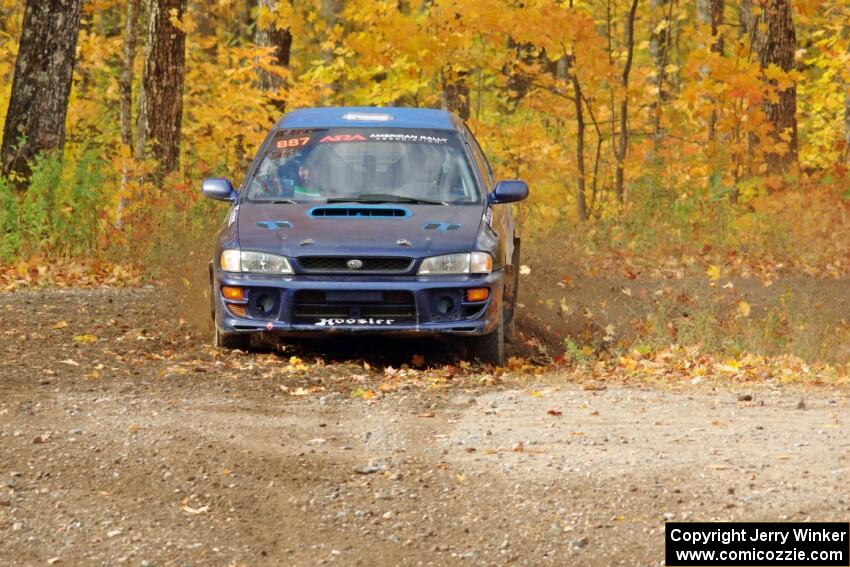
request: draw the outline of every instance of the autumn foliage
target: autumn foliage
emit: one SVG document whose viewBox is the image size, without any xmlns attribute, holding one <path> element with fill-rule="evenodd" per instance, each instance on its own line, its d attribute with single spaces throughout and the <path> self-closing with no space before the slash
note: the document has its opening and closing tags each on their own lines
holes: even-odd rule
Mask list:
<svg viewBox="0 0 850 567">
<path fill-rule="evenodd" d="M 14 177 L 0 182 L 0 256 L 10 262 L 33 256 L 93 257 L 144 264 L 151 255 L 167 254 L 173 234 L 206 234 L 222 212 L 198 199 L 200 178 L 216 174 L 240 180 L 261 139 L 285 109 L 319 105 L 390 105 L 446 107 L 466 118 L 504 177 L 521 177 L 532 186 L 532 198 L 519 212 L 525 237 L 569 237 L 573 256 L 589 248 L 655 257 L 710 248 L 797 266 L 807 273 L 836 277 L 850 272 L 846 188 L 850 118 L 850 53 L 845 24 L 850 3 L 816 0 L 724 2 L 720 0 L 640 1 L 369 0 L 221 0 L 207 2 L 154 2 L 169 8 L 169 25 L 185 34 L 185 66 L 178 168 L 158 151 L 132 151 L 139 105 L 151 43 L 148 2 L 131 11 L 126 0 L 89 0 L 84 5 L 63 153 L 37 157 L 27 189 L 16 192 Z M 8 106 L 23 17 L 22 2 L 0 0 L 0 122 Z M 767 42 L 793 42 L 791 63 L 762 47 Z M 121 119 L 122 85 L 128 77 L 133 94 L 129 121 Z M 795 111 L 777 119 L 777 108 L 793 93 Z M 126 67 L 131 30 L 138 46 Z"/>
</svg>

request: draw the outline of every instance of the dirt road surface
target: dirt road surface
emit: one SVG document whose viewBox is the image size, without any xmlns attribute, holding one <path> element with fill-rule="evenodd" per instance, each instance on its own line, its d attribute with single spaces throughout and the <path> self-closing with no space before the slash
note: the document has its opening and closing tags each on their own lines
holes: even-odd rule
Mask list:
<svg viewBox="0 0 850 567">
<path fill-rule="evenodd" d="M 350 395 L 359 386 L 372 387 L 386 376 L 384 368 L 424 351 L 429 360 L 438 359 L 444 346 L 376 341 L 355 346 L 334 344 L 292 351 L 306 361 L 321 355 L 328 363 L 302 369 L 289 353 L 219 354 L 169 307 L 160 305 L 161 290 L 47 290 L 0 295 L 0 564 L 7 565 L 413 565 L 662 565 L 665 520 L 846 520 L 850 515 L 850 397 L 846 390 L 755 385 L 720 388 L 707 384 L 644 388 L 586 388 L 551 375 L 489 381 L 474 375 L 438 384 L 407 379 L 383 395 L 368 400 Z"/>
</svg>

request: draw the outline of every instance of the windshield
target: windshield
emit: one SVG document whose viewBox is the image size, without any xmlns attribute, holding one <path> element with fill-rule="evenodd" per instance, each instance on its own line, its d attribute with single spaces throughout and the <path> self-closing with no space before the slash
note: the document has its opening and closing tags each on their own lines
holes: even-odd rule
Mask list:
<svg viewBox="0 0 850 567">
<path fill-rule="evenodd" d="M 472 204 L 480 202 L 479 192 L 460 141 L 454 132 L 442 130 L 352 128 L 348 129 L 285 130 L 277 133 L 263 156 L 260 164 L 247 186 L 246 198 L 251 201 L 268 202 L 417 202 L 427 204 Z"/>
</svg>

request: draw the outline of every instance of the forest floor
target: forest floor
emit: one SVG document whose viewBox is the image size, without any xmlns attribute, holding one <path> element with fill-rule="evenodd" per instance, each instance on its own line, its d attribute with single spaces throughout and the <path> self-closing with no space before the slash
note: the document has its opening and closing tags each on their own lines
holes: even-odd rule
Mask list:
<svg viewBox="0 0 850 567">
<path fill-rule="evenodd" d="M 665 520 L 846 520 L 850 511 L 850 390 L 845 386 L 763 380 L 662 380 L 651 383 L 604 381 L 548 368 L 494 372 L 457 363 L 446 343 L 390 342 L 361 341 L 292 345 L 281 352 L 221 353 L 210 347 L 208 337 L 174 313 L 161 288 L 26 290 L 0 295 L 0 561 L 4 565 L 317 565 L 433 565 L 456 564 L 575 565 L 662 565 Z M 402 364 L 411 360 L 426 368 L 418 371 Z"/>
</svg>

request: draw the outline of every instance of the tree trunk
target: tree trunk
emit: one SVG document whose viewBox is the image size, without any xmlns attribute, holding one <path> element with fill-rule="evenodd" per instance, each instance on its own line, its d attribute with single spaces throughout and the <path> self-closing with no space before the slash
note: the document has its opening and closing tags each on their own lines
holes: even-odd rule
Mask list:
<svg viewBox="0 0 850 567">
<path fill-rule="evenodd" d="M 122 143 L 127 146 L 133 154 L 132 101 L 134 72 L 138 34 L 138 22 L 141 5 L 141 0 L 130 0 L 127 5 L 124 35 L 124 43 L 122 67 L 119 79 L 120 105 L 120 123 Z M 122 166 L 122 171 L 119 197 L 116 205 L 114 226 L 119 230 L 123 228 L 124 211 L 129 203 L 127 188 L 129 177 L 128 164 L 125 160 Z"/>
<path fill-rule="evenodd" d="M 668 63 L 673 4 L 672 0 L 651 0 L 650 4 L 653 17 L 651 22 L 652 28 L 650 36 L 650 53 L 654 63 L 655 69 L 653 81 L 658 90 L 657 101 L 667 100 L 666 68 Z"/>
<path fill-rule="evenodd" d="M 142 0 L 130 0 L 127 6 L 124 39 L 123 59 L 121 73 L 119 80 L 120 100 L 120 122 L 122 142 L 132 149 L 133 138 L 132 125 L 132 103 L 134 66 L 135 62 L 138 30 L 137 24 Z"/>
<path fill-rule="evenodd" d="M 586 191 L 586 182 L 585 159 L 584 153 L 585 145 L 585 132 L 586 126 L 583 114 L 582 97 L 582 92 L 580 83 L 574 69 L 571 75 L 571 81 L 573 88 L 577 126 L 576 153 L 576 157 L 578 173 L 577 186 L 577 210 L 580 220 L 585 221 L 588 217 Z"/>
<path fill-rule="evenodd" d="M 177 19 L 183 19 L 187 0 L 149 0 L 148 23 L 146 36 L 145 59 L 137 133 L 136 157 L 143 157 L 149 153 L 157 160 L 159 176 L 178 169 L 182 116 L 182 100 L 185 69 L 185 33 L 171 23 L 171 11 L 176 10 Z"/>
<path fill-rule="evenodd" d="M 196 24 L 196 30 L 197 36 L 203 39 L 202 50 L 205 54 L 211 58 L 215 57 L 217 51 L 216 47 L 217 45 L 216 12 L 214 7 L 204 0 L 190 0 L 188 10 L 192 16 Z"/>
<path fill-rule="evenodd" d="M 289 28 L 281 29 L 274 27 L 265 30 L 257 24 L 254 41 L 258 46 L 274 48 L 275 63 L 282 68 L 288 68 L 290 64 L 291 50 L 293 38 Z M 259 85 L 261 89 L 268 92 L 275 99 L 275 105 L 281 113 L 285 112 L 286 104 L 284 99 L 279 92 L 284 85 L 284 81 L 278 74 L 259 69 Z M 275 11 L 279 0 L 259 0 L 260 7 Z"/>
<path fill-rule="evenodd" d="M 503 73 L 507 75 L 506 88 L 506 97 L 508 104 L 508 108 L 504 110 L 511 113 L 525 97 L 531 88 L 531 79 L 521 66 L 533 64 L 536 56 L 534 52 L 534 46 L 528 43 L 517 43 L 513 38 L 507 37 L 508 49 L 512 51 L 514 55 L 512 60 L 503 68 Z"/>
<path fill-rule="evenodd" d="M 332 35 L 332 31 L 339 22 L 340 16 L 345 7 L 345 0 L 320 0 L 321 14 L 326 26 L 328 35 Z M 321 54 L 322 60 L 331 65 L 336 57 L 335 50 L 339 44 L 335 41 L 333 46 L 329 49 L 322 49 Z M 343 84 L 341 78 L 336 78 L 330 86 L 334 98 L 343 93 Z M 318 38 L 322 41 L 327 38 Z"/>
<path fill-rule="evenodd" d="M 662 115 L 664 103 L 669 99 L 669 83 L 667 75 L 667 69 L 670 55 L 671 41 L 671 30 L 673 23 L 672 12 L 674 5 L 673 0 L 651 0 L 650 5 L 653 16 L 650 43 L 650 53 L 652 57 L 655 69 L 653 82 L 657 90 L 656 99 L 652 105 L 653 123 L 653 161 L 657 159 L 664 134 L 662 126 Z"/>
<path fill-rule="evenodd" d="M 634 26 L 637 8 L 639 0 L 632 0 L 630 10 L 626 24 L 626 36 L 627 58 L 624 66 L 621 83 L 624 90 L 620 106 L 620 113 L 619 142 L 616 152 L 617 166 L 615 176 L 615 193 L 618 202 L 623 203 L 625 198 L 624 176 L 625 162 L 627 155 L 629 144 L 628 119 L 628 87 L 634 52 Z"/>
<path fill-rule="evenodd" d="M 469 72 L 465 70 L 461 70 L 457 69 L 451 65 L 447 65 L 443 70 L 442 75 L 443 82 L 441 99 L 442 99 L 442 108 L 456 114 L 464 121 L 468 120 L 470 116 L 470 92 L 467 80 Z"/>
<path fill-rule="evenodd" d="M 720 26 L 723 22 L 724 0 L 697 0 L 697 19 L 700 24 L 705 25 L 710 25 L 712 40 L 709 51 L 723 55 L 724 50 L 724 43 L 722 34 L 720 32 Z M 709 120 L 708 139 L 713 142 L 716 137 L 716 126 L 718 118 L 717 111 L 718 110 L 714 109 Z"/>
<path fill-rule="evenodd" d="M 758 57 L 762 70 L 774 65 L 787 72 L 795 68 L 794 58 L 797 45 L 790 0 L 765 0 L 757 13 L 750 12 L 748 30 L 751 40 L 751 44 Z M 797 162 L 798 146 L 796 111 L 796 84 L 780 92 L 777 100 L 767 99 L 764 103 L 764 110 L 773 127 L 773 142 L 784 141 L 782 135 L 787 137 L 788 151 L 783 154 L 772 152 L 767 155 L 768 170 L 773 173 L 787 172 Z"/>
<path fill-rule="evenodd" d="M 6 118 L 0 160 L 3 175 L 14 177 L 17 187 L 22 188 L 31 176 L 30 162 L 40 152 L 48 150 L 62 150 L 65 140 L 65 122 L 74 69 L 76 48 L 80 27 L 83 0 L 27 0 L 8 111 Z"/>
</svg>

